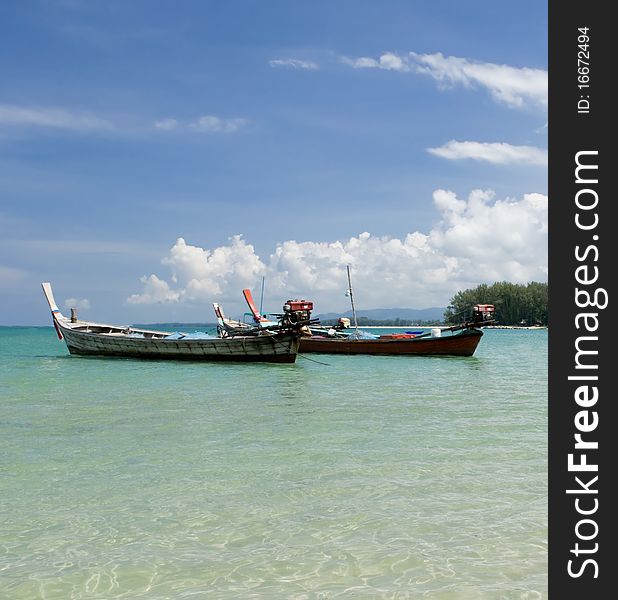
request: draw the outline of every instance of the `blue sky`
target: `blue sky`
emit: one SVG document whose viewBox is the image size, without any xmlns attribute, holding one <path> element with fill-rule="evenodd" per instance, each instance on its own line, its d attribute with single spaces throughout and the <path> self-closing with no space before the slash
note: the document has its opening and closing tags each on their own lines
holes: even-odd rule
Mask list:
<svg viewBox="0 0 618 600">
<path fill-rule="evenodd" d="M 51 280 L 60 306 L 77 305 L 83 318 L 128 322 L 212 320 L 211 301 L 220 301 L 232 313 L 242 310 L 240 291 L 246 286 L 256 289 L 265 276 L 268 308 L 275 311 L 288 296 L 311 296 L 320 311 L 347 310 L 345 264 L 352 264 L 357 301 L 362 308 L 445 306 L 458 288 L 498 279 L 523 281 L 546 279 L 547 9 L 544 3 L 248 1 L 215 2 L 36 0 L 0 3 L 0 286 L 3 302 L 2 324 L 46 324 L 49 318 L 38 283 Z"/>
</svg>

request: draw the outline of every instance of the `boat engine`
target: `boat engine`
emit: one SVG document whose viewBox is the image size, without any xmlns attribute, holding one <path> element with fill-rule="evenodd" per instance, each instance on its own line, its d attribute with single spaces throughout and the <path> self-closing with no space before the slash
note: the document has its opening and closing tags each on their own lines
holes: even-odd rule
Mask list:
<svg viewBox="0 0 618 600">
<path fill-rule="evenodd" d="M 495 306 L 490 304 L 477 304 L 473 306 L 472 320 L 473 324 L 489 323 L 495 321 Z"/>
<path fill-rule="evenodd" d="M 313 302 L 304 300 L 287 300 L 283 307 L 283 314 L 281 317 L 281 324 L 284 326 L 299 328 L 317 322 L 319 319 L 311 319 L 311 313 L 313 309 Z"/>
<path fill-rule="evenodd" d="M 350 328 L 351 322 L 349 318 L 344 317 L 340 317 L 338 320 L 337 327 L 339 329 L 345 329 Z"/>
</svg>

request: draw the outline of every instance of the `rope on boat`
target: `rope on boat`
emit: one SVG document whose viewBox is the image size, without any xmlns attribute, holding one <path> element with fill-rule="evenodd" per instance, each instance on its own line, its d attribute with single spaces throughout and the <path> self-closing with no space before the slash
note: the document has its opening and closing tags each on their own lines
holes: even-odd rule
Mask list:
<svg viewBox="0 0 618 600">
<path fill-rule="evenodd" d="M 329 363 L 322 362 L 308 357 L 302 354 L 298 353 L 297 352 L 297 357 L 299 357 L 310 361 L 324 366 L 331 366 L 331 364 Z"/>
<path fill-rule="evenodd" d="M 307 357 L 305 355 L 298 353 L 297 351 L 296 356 L 321 365 L 326 366 L 332 366 L 330 365 L 332 364 L 319 361 L 318 360 Z M 282 342 L 278 340 L 273 337 L 273 342 L 274 342 L 280 345 L 283 345 L 284 349 L 286 346 Z"/>
</svg>

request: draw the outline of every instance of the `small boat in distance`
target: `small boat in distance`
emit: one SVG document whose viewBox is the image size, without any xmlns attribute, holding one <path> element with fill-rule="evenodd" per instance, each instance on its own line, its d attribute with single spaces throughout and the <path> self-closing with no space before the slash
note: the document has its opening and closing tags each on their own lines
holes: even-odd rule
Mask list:
<svg viewBox="0 0 618 600">
<path fill-rule="evenodd" d="M 213 336 L 203 333 L 193 334 L 173 333 L 122 326 L 97 323 L 78 319 L 73 308 L 70 319 L 63 315 L 56 304 L 50 283 L 44 282 L 42 287 L 51 312 L 54 326 L 60 340 L 64 340 L 71 354 L 139 358 L 205 361 L 252 361 L 294 363 L 298 352 L 300 337 L 300 329 L 305 323 L 287 302 L 278 321 L 268 328 L 249 327 L 240 332 L 227 332 L 223 335 Z"/>
</svg>

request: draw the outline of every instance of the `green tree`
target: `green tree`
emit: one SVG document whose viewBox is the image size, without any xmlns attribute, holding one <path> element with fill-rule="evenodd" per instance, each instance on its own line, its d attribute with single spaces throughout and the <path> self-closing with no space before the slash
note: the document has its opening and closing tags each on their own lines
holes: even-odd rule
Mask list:
<svg viewBox="0 0 618 600">
<path fill-rule="evenodd" d="M 446 324 L 457 324 L 471 317 L 473 304 L 493 304 L 496 309 L 496 321 L 503 325 L 548 325 L 548 283 L 532 282 L 525 284 L 518 284 L 502 281 L 490 285 L 482 284 L 474 288 L 464 290 L 459 292 L 452 298 L 444 316 Z"/>
</svg>

